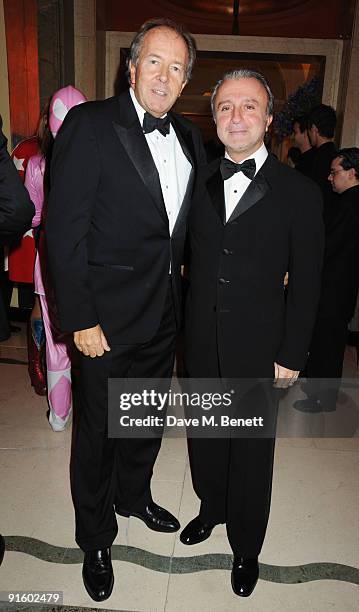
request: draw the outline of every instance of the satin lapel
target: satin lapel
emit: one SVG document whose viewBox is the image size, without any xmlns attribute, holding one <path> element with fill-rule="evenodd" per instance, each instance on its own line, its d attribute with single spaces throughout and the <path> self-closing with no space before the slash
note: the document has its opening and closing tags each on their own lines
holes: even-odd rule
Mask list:
<svg viewBox="0 0 359 612">
<path fill-rule="evenodd" d="M 239 201 L 237 205 L 232 214 L 228 220 L 228 224 L 237 218 L 262 199 L 269 192 L 270 188 L 268 183 L 266 179 L 263 174 L 259 171 L 248 187 Z"/>
<path fill-rule="evenodd" d="M 186 191 L 176 221 L 173 231 L 173 235 L 186 217 L 191 204 L 195 173 L 193 166 L 188 180 Z"/>
<path fill-rule="evenodd" d="M 170 113 L 171 123 L 176 133 L 176 135 L 181 145 L 183 152 L 190 164 L 194 167 L 195 163 L 195 154 L 193 141 L 191 131 L 186 128 L 174 114 Z"/>
<path fill-rule="evenodd" d="M 216 171 L 210 177 L 207 181 L 207 188 L 213 205 L 220 218 L 222 224 L 225 224 L 225 217 L 226 219 L 225 210 L 224 185 L 224 183 L 218 166 Z"/>
<path fill-rule="evenodd" d="M 133 164 L 141 179 L 147 188 L 153 200 L 163 219 L 168 223 L 168 219 L 163 198 L 158 171 L 152 157 L 151 153 L 134 109 L 135 115 L 131 125 L 129 126 L 113 121 L 113 127 L 126 152 Z M 131 100 L 127 102 L 133 106 Z"/>
<path fill-rule="evenodd" d="M 176 222 L 173 231 L 173 235 L 186 217 L 191 203 L 195 174 L 195 154 L 191 130 L 186 129 L 186 128 L 175 115 L 170 114 L 171 118 L 171 122 L 181 146 L 184 154 L 191 165 L 192 166 L 190 175 L 188 181 L 186 190 Z"/>
</svg>

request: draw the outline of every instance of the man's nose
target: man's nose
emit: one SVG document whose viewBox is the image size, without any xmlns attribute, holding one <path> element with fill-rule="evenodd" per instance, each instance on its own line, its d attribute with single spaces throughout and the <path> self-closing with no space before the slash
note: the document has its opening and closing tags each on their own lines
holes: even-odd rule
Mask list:
<svg viewBox="0 0 359 612">
<path fill-rule="evenodd" d="M 235 107 L 233 108 L 232 117 L 232 122 L 237 123 L 239 123 L 242 119 L 243 118 L 241 109 L 239 107 Z"/>
<path fill-rule="evenodd" d="M 162 66 L 160 70 L 159 75 L 158 75 L 161 82 L 166 82 L 168 79 L 168 68 L 164 66 Z"/>
</svg>

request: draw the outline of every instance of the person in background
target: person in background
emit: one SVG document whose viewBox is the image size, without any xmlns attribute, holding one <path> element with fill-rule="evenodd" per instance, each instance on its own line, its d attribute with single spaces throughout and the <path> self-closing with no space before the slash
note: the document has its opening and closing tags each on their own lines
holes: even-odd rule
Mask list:
<svg viewBox="0 0 359 612">
<path fill-rule="evenodd" d="M 288 163 L 291 167 L 295 168 L 298 162 L 301 155 L 300 151 L 298 147 L 293 146 L 288 149 L 287 158 Z"/>
<path fill-rule="evenodd" d="M 23 185 L 9 154 L 7 150 L 7 140 L 2 131 L 2 118 L 0 115 L 0 247 L 9 244 L 13 240 L 19 238 L 30 226 L 35 210 L 27 192 Z M 4 318 L 5 311 L 0 294 L 0 340 L 9 323 Z M 4 557 L 5 543 L 3 536 L 0 534 L 0 566 Z"/>
<path fill-rule="evenodd" d="M 324 104 L 320 104 L 312 109 L 308 116 L 307 127 L 309 140 L 311 145 L 315 150 L 315 152 L 310 179 L 311 177 L 320 187 L 323 195 L 324 209 L 323 211 L 324 217 L 330 212 L 335 200 L 331 187 L 328 181 L 328 177 L 331 167 L 331 163 L 337 154 L 337 149 L 334 143 L 334 139 L 336 123 L 336 114 L 333 108 Z"/>
<path fill-rule="evenodd" d="M 309 398 L 298 400 L 293 404 L 295 408 L 304 412 L 332 411 L 336 409 L 338 392 L 342 375 L 348 324 L 354 312 L 358 291 L 359 263 L 359 147 L 340 149 L 332 161 L 328 181 L 337 196 L 332 213 L 325 218 L 325 246 L 319 307 L 309 352 L 309 357 L 305 371 L 308 381 L 303 387 Z"/>
<path fill-rule="evenodd" d="M 39 296 L 46 340 L 46 359 L 47 395 L 49 406 L 49 422 L 54 432 L 63 431 L 70 417 L 72 409 L 71 374 L 71 362 L 70 358 L 72 339 L 59 331 L 52 286 L 48 271 L 47 255 L 42 225 L 46 211 L 44 206 L 47 202 L 49 169 L 53 140 L 56 136 L 68 111 L 73 107 L 86 101 L 85 95 L 70 85 L 54 93 L 50 101 L 48 125 L 41 141 L 41 152 L 31 157 L 28 162 L 25 179 L 25 185 L 35 205 L 36 211 L 32 224 L 37 230 L 37 249 L 34 272 L 35 293 Z"/>
<path fill-rule="evenodd" d="M 310 142 L 307 130 L 307 117 L 303 116 L 302 117 L 298 117 L 293 120 L 293 138 L 295 146 L 299 149 L 301 154 L 295 164 L 295 169 L 301 172 L 308 177 L 312 178 L 314 158 L 315 156 L 315 148 L 312 147 Z"/>
</svg>

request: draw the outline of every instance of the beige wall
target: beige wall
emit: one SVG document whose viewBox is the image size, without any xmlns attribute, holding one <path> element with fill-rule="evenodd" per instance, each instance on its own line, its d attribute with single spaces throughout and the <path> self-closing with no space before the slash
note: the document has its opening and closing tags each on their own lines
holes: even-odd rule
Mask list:
<svg viewBox="0 0 359 612">
<path fill-rule="evenodd" d="M 74 44 L 75 66 L 75 86 L 81 90 L 90 101 L 96 99 L 96 0 L 74 0 Z"/>
<path fill-rule="evenodd" d="M 8 139 L 10 135 L 10 119 L 9 96 L 8 77 L 6 44 L 4 15 L 3 0 L 0 0 L 0 113 L 3 119 L 3 130 Z"/>
<path fill-rule="evenodd" d="M 350 147 L 355 146 L 359 147 L 359 59 L 359 2 L 357 2 L 352 41 L 346 73 L 344 77 L 347 82 L 347 88 L 343 111 L 343 123 L 341 143 L 341 147 Z"/>
</svg>

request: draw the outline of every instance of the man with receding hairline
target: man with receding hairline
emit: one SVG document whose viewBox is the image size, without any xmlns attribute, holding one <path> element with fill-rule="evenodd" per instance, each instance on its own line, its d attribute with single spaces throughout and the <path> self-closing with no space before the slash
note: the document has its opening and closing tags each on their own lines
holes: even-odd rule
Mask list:
<svg viewBox="0 0 359 612">
<path fill-rule="evenodd" d="M 83 580 L 89 595 L 97 602 L 110 597 L 113 585 L 110 547 L 117 533 L 116 512 L 124 516 L 136 516 L 154 531 L 173 532 L 180 528 L 177 518 L 153 501 L 150 486 L 153 468 L 161 443 L 161 439 L 109 439 L 107 428 L 107 378 L 170 378 L 172 374 L 176 334 L 180 318 L 181 287 L 180 278 L 187 218 L 197 166 L 204 157 L 199 131 L 187 120 L 170 111 L 190 77 L 195 57 L 195 44 L 190 34 L 177 24 L 165 19 L 146 21 L 132 42 L 128 66 L 130 87 L 124 94 L 104 101 L 84 104 L 70 111 L 56 140 L 52 162 L 52 184 L 46 229 L 50 260 L 62 330 L 74 332 L 74 342 L 80 354 L 80 417 L 74 451 L 72 490 L 76 516 L 76 541 L 84 551 Z"/>
<path fill-rule="evenodd" d="M 272 120 L 273 96 L 266 79 L 259 73 L 245 69 L 228 72 L 215 87 L 212 98 L 213 113 L 219 138 L 225 146 L 225 157 L 210 164 L 199 173 L 198 185 L 189 217 L 190 248 L 189 291 L 186 326 L 186 363 L 189 375 L 193 378 L 234 379 L 241 390 L 241 379 L 265 379 L 279 387 L 292 386 L 305 363 L 319 296 L 323 233 L 320 191 L 312 181 L 280 162 L 265 149 L 264 136 Z M 234 557 L 232 572 L 232 589 L 240 597 L 248 597 L 255 587 L 259 573 L 258 559 L 265 535 L 270 506 L 274 445 L 274 432 L 267 437 L 230 437 L 230 431 L 225 439 L 189 439 L 189 454 L 194 488 L 201 502 L 199 515 L 188 524 L 179 536 L 183 544 L 193 545 L 209 537 L 215 525 L 225 522 Z M 288 297 L 286 302 L 283 281 L 289 271 Z M 276 406 L 268 409 L 269 419 L 275 421 Z M 255 405 L 260 417 L 267 405 Z"/>
</svg>

